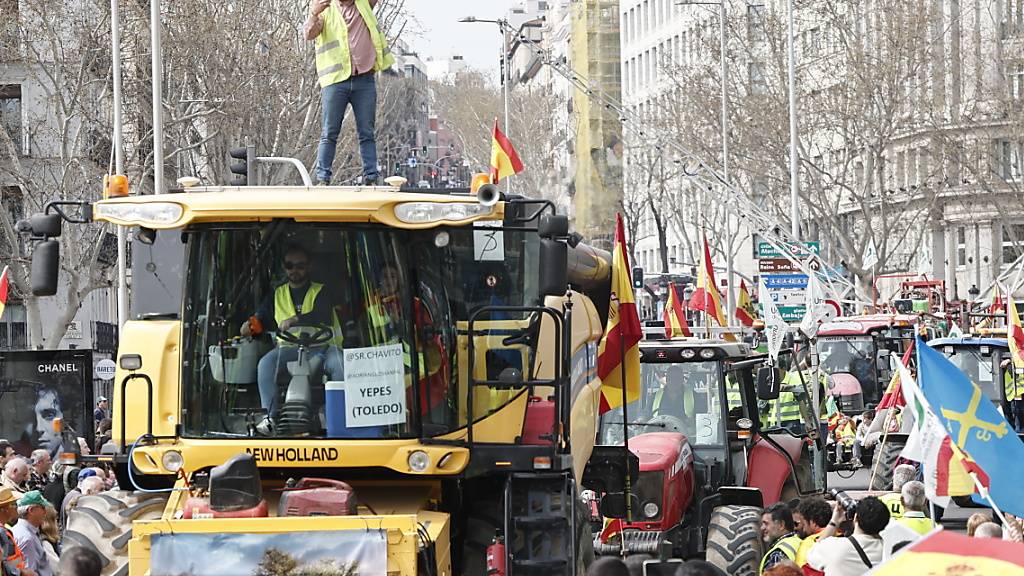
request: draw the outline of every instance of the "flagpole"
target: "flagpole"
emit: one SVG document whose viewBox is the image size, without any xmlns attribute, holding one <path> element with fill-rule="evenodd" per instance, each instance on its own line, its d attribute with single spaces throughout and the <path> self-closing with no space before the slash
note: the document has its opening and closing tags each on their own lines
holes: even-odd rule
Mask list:
<svg viewBox="0 0 1024 576">
<path fill-rule="evenodd" d="M 1004 514 L 991 497 L 990 497 L 988 488 L 983 485 L 977 476 L 977 472 L 968 472 L 973 481 L 979 493 L 989 504 L 993 511 L 1001 521 L 1002 525 L 1008 526 L 1009 524 Z"/>
<path fill-rule="evenodd" d="M 619 332 L 620 352 L 620 378 L 622 402 L 623 428 L 623 436 L 625 473 L 624 492 L 626 504 L 626 519 L 627 523 L 632 523 L 631 484 L 629 449 L 627 393 L 624 338 L 622 331 L 623 318 L 620 313 L 617 328 Z M 622 532 L 623 542 L 623 549 L 625 549 L 625 532 L 624 528 Z"/>
</svg>

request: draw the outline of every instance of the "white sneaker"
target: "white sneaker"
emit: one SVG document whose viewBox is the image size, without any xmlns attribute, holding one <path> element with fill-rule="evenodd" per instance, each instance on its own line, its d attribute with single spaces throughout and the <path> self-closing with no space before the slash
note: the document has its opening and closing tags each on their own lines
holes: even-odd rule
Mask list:
<svg viewBox="0 0 1024 576">
<path fill-rule="evenodd" d="M 255 427 L 257 433 L 262 436 L 274 436 L 276 433 L 276 426 L 272 419 L 268 416 L 265 416 Z"/>
</svg>

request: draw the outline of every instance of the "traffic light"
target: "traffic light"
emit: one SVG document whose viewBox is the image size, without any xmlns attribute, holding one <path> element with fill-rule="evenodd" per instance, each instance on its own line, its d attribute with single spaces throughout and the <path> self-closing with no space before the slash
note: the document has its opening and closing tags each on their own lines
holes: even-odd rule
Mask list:
<svg viewBox="0 0 1024 576">
<path fill-rule="evenodd" d="M 238 186 L 243 186 L 256 185 L 255 167 L 256 161 L 256 157 L 255 146 L 249 145 L 248 146 L 229 149 L 229 169 L 231 173 L 231 185 Z"/>
<path fill-rule="evenodd" d="M 642 289 L 644 286 L 644 272 L 642 267 L 637 266 L 632 269 L 632 275 L 633 285 L 634 289 Z"/>
<path fill-rule="evenodd" d="M 422 152 L 424 155 L 424 157 L 426 157 L 428 153 L 428 147 L 429 146 L 425 145 L 423 146 L 422 147 Z"/>
</svg>

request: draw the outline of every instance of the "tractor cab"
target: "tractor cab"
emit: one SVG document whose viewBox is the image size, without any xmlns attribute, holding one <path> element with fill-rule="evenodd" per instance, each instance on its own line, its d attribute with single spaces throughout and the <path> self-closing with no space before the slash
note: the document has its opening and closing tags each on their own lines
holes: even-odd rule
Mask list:
<svg viewBox="0 0 1024 576">
<path fill-rule="evenodd" d="M 1000 407 L 1004 399 L 1004 384 L 1013 378 L 1012 369 L 1008 367 L 1001 367 L 1002 362 L 1011 358 L 1007 340 L 996 338 L 961 337 L 963 338 L 942 338 L 930 340 L 928 346 L 940 352 L 945 356 L 975 384 L 979 387 L 988 398 Z"/>
<path fill-rule="evenodd" d="M 690 338 L 640 342 L 640 397 L 602 415 L 598 436 L 598 445 L 621 445 L 627 437 L 629 451 L 639 459 L 639 473 L 632 487 L 632 505 L 627 517 L 604 521 L 594 543 L 597 553 L 611 554 L 639 554 L 658 555 L 661 541 L 672 541 L 672 558 L 687 558 L 704 555 L 731 574 L 745 547 L 733 545 L 738 522 L 759 521 L 759 509 L 774 502 L 823 490 L 824 474 L 813 474 L 817 428 L 809 380 L 801 393 L 791 393 L 799 425 L 762 427 L 762 416 L 777 399 L 759 399 L 756 390 L 782 386 L 785 371 L 767 367 L 767 356 L 755 355 L 747 343 Z M 787 369 L 790 355 L 782 355 Z"/>
<path fill-rule="evenodd" d="M 818 330 L 816 345 L 821 369 L 829 376 L 828 393 L 835 396 L 840 410 L 847 415 L 862 412 L 867 404 L 876 404 L 880 400 L 893 369 L 889 356 L 902 354 L 914 339 L 917 317 L 912 315 L 877 314 L 853 317 L 838 318 L 831 322 L 823 323 Z"/>
</svg>

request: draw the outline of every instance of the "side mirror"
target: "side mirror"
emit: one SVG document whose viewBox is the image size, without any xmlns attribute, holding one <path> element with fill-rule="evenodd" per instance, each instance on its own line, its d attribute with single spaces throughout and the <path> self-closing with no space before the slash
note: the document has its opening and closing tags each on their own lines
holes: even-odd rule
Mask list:
<svg viewBox="0 0 1024 576">
<path fill-rule="evenodd" d="M 569 221 L 567 216 L 560 214 L 544 214 L 540 217 L 537 234 L 543 238 L 563 238 L 569 236 Z"/>
<path fill-rule="evenodd" d="M 30 232 L 35 236 L 54 237 L 59 237 L 62 232 L 62 223 L 60 215 L 56 214 L 34 214 L 28 218 L 29 227 L 31 228 Z"/>
<path fill-rule="evenodd" d="M 565 294 L 568 286 L 568 247 L 565 242 L 541 237 L 539 258 L 540 270 L 540 295 L 545 296 L 561 296 Z"/>
<path fill-rule="evenodd" d="M 59 270 L 59 256 L 60 246 L 58 240 L 45 240 L 35 246 L 32 256 L 30 282 L 33 295 L 38 296 L 52 296 L 57 294 Z"/>
<path fill-rule="evenodd" d="M 783 375 L 781 369 L 770 366 L 762 366 L 758 371 L 756 377 L 756 386 L 758 398 L 762 400 L 776 400 L 779 396 Z"/>
<path fill-rule="evenodd" d="M 603 518 L 614 518 L 619 519 L 626 518 L 627 514 L 627 502 L 625 493 L 619 492 L 605 494 L 601 499 L 599 506 L 599 511 Z M 630 496 L 631 509 L 634 513 L 634 518 L 639 518 L 641 505 L 639 496 L 631 491 Z"/>
<path fill-rule="evenodd" d="M 892 368 L 890 358 L 890 353 L 887 351 L 881 351 L 876 360 L 876 369 L 881 372 L 888 372 Z"/>
</svg>

